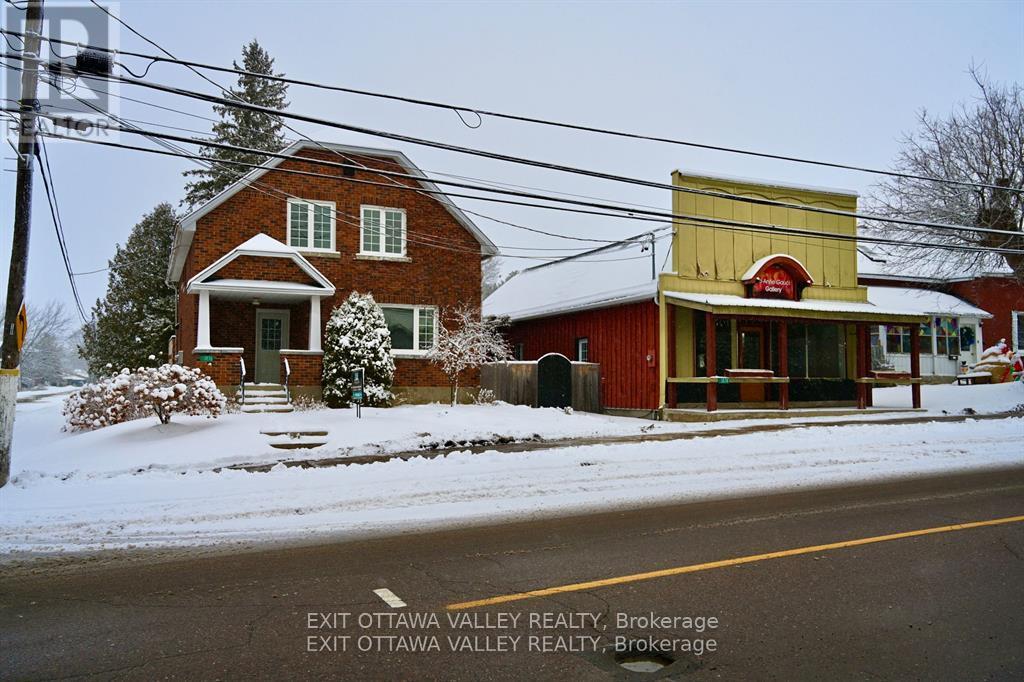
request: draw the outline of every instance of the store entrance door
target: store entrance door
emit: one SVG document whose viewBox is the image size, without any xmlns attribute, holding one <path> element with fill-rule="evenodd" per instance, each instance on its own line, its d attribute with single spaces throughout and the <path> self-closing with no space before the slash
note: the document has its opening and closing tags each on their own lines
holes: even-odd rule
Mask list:
<svg viewBox="0 0 1024 682">
<path fill-rule="evenodd" d="M 739 364 L 741 369 L 766 369 L 766 362 L 765 329 L 763 325 L 741 325 L 737 328 L 739 339 Z M 744 384 L 739 385 L 740 401 L 745 402 L 765 402 L 765 384 Z"/>
</svg>

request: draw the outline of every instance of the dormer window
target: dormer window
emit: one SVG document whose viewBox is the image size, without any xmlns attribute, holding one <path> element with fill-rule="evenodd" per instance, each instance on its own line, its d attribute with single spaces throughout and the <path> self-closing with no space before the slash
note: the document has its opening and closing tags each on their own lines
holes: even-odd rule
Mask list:
<svg viewBox="0 0 1024 682">
<path fill-rule="evenodd" d="M 406 254 L 406 212 L 401 209 L 370 206 L 361 206 L 360 255 L 372 256 L 386 258 L 404 258 Z"/>
<path fill-rule="evenodd" d="M 335 252 L 335 202 L 305 200 L 301 199 L 288 199 L 288 220 L 287 241 L 288 245 L 301 250 L 331 252 Z"/>
</svg>

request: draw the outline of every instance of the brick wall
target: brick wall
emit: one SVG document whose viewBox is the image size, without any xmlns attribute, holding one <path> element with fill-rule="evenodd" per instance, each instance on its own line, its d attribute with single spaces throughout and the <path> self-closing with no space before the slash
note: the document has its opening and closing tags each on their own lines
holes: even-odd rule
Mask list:
<svg viewBox="0 0 1024 682">
<path fill-rule="evenodd" d="M 432 305 L 442 309 L 464 303 L 480 306 L 480 243 L 433 197 L 391 187 L 376 187 L 344 182 L 339 168 L 286 160 L 280 167 L 334 175 L 337 179 L 291 175 L 269 171 L 258 180 L 265 191 L 269 186 L 309 200 L 334 201 L 336 208 L 336 254 L 303 253 L 338 289 L 335 296 L 322 302 L 321 320 L 324 325 L 332 309 L 344 301 L 351 291 L 370 292 L 380 304 Z M 182 288 L 179 295 L 179 348 L 185 351 L 185 362 L 192 362 L 198 311 L 197 295 L 184 293 L 184 283 L 196 273 L 249 238 L 262 232 L 280 241 L 286 242 L 287 201 L 252 188 L 243 188 L 200 220 L 181 275 Z M 407 261 L 370 260 L 358 257 L 360 207 L 364 205 L 400 208 L 406 210 Z M 211 300 L 211 342 L 218 345 L 246 347 L 246 362 L 249 368 L 255 334 L 255 314 L 250 303 Z M 447 378 L 424 358 L 396 358 L 395 386 L 447 386 Z M 308 301 L 296 306 L 270 305 L 292 309 L 291 340 L 293 348 L 307 349 Z M 351 156 L 356 161 L 373 168 L 407 172 L 403 167 L 387 159 Z M 284 259 L 261 259 L 281 263 L 258 266 L 260 280 L 281 276 L 276 267 L 288 267 Z M 336 162 L 342 160 L 332 153 L 309 149 L 298 152 L 304 156 Z M 354 178 L 378 182 L 389 182 L 369 171 L 357 170 Z M 479 384 L 475 372 L 464 379 L 466 387 Z M 416 185 L 412 180 L 397 180 L 405 185 Z M 427 240 L 444 248 L 418 243 Z"/>
<path fill-rule="evenodd" d="M 322 355 L 298 354 L 281 352 L 281 376 L 283 382 L 285 375 L 284 361 L 287 359 L 291 372 L 289 386 L 310 386 L 319 387 L 321 383 L 323 362 Z"/>
<path fill-rule="evenodd" d="M 221 353 L 209 354 L 213 361 L 195 361 L 193 365 L 199 368 L 212 379 L 219 386 L 235 386 L 239 383 L 240 353 Z"/>
<path fill-rule="evenodd" d="M 293 282 L 312 285 L 316 284 L 312 277 L 289 258 L 245 256 L 239 256 L 223 267 L 210 277 L 209 281 L 220 279 L 236 279 Z"/>
</svg>

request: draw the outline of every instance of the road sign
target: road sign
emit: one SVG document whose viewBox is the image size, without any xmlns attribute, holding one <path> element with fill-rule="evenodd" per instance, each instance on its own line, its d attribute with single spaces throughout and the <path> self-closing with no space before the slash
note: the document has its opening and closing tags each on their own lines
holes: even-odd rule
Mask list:
<svg viewBox="0 0 1024 682">
<path fill-rule="evenodd" d="M 15 326 L 17 345 L 18 352 L 20 352 L 23 346 L 28 327 L 27 308 L 25 304 L 23 303 L 16 318 Z"/>
</svg>

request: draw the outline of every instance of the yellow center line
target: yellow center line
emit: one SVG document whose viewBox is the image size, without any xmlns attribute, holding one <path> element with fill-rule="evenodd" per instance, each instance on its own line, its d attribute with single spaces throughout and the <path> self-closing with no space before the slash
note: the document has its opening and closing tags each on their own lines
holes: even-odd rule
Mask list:
<svg viewBox="0 0 1024 682">
<path fill-rule="evenodd" d="M 448 611 L 462 610 L 535 598 L 570 592 L 581 591 L 654 579 L 781 558 L 821 552 L 935 534 L 1014 523 L 1024 522 L 1024 515 L 929 528 L 791 549 L 633 574 L 552 587 L 451 604 L 445 606 Z"/>
</svg>

